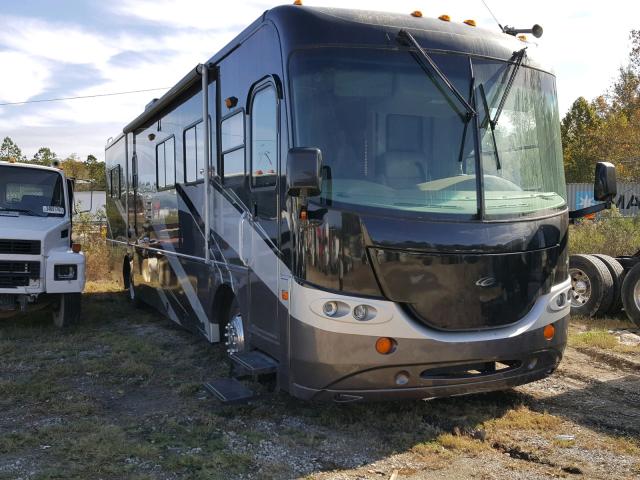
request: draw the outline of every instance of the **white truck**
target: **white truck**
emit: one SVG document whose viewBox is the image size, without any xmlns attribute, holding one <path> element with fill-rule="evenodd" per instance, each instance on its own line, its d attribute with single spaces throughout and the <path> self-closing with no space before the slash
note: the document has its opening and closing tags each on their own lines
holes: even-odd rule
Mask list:
<svg viewBox="0 0 640 480">
<path fill-rule="evenodd" d="M 66 178 L 63 171 L 57 168 L 20 163 L 0 162 L 0 319 L 41 308 L 51 308 L 54 322 L 59 328 L 76 322 L 80 316 L 81 293 L 85 283 L 85 259 L 79 244 L 72 243 L 73 192 L 73 179 Z"/>
</svg>

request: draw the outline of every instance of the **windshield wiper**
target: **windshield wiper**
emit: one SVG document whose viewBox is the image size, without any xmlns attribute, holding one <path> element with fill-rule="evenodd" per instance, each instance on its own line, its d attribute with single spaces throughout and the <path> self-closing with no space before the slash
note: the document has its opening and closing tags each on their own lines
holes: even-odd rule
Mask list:
<svg viewBox="0 0 640 480">
<path fill-rule="evenodd" d="M 30 210 L 17 208 L 12 208 L 0 207 L 0 210 L 5 211 L 17 212 L 21 213 L 25 213 L 30 215 L 35 216 L 34 212 Z"/>
<path fill-rule="evenodd" d="M 486 116 L 482 123 L 481 128 L 486 128 L 487 121 L 488 122 L 492 123 L 492 131 L 497 124 L 499 118 L 508 97 L 515 78 L 525 56 L 527 47 L 526 47 L 514 53 L 517 57 L 506 86 L 493 119 L 490 118 L 490 114 Z"/>
<path fill-rule="evenodd" d="M 498 170 L 501 170 L 501 165 L 498 152 L 497 143 L 495 137 L 495 121 L 490 119 L 490 112 L 483 84 L 479 84 L 479 88 L 484 109 L 485 117 L 488 121 L 490 128 L 493 145 L 494 154 L 496 161 L 496 166 Z"/>
<path fill-rule="evenodd" d="M 472 117 L 476 115 L 476 111 L 462 95 L 435 63 L 428 53 L 421 47 L 412 34 L 405 30 L 399 30 L 398 37 L 400 43 L 407 44 L 416 50 L 409 51 L 419 64 L 428 75 L 435 74 L 445 86 L 449 90 L 462 106 L 466 112 L 466 121 L 468 122 Z"/>
</svg>

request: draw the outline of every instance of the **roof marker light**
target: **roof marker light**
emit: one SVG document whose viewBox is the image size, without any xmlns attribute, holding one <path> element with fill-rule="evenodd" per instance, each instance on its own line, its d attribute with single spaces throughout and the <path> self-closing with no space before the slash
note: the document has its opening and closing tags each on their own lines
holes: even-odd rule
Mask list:
<svg viewBox="0 0 640 480">
<path fill-rule="evenodd" d="M 476 27 L 476 21 L 472 19 L 468 19 L 463 21 L 464 24 L 474 27 Z"/>
<path fill-rule="evenodd" d="M 422 12 L 418 10 L 416 10 L 411 13 L 411 16 L 419 18 L 422 17 Z"/>
<path fill-rule="evenodd" d="M 294 0 L 293 5 L 300 6 L 304 5 L 303 4 L 302 0 Z"/>
<path fill-rule="evenodd" d="M 450 22 L 451 20 L 451 19 L 449 15 L 443 14 L 438 17 L 440 21 Z"/>
</svg>

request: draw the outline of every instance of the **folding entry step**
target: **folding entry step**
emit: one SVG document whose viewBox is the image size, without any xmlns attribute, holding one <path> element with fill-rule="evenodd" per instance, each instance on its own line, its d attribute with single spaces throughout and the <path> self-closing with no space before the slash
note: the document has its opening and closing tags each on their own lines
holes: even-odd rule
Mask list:
<svg viewBox="0 0 640 480">
<path fill-rule="evenodd" d="M 238 380 L 234 378 L 225 378 L 221 379 L 215 380 L 203 384 L 205 388 L 223 403 L 228 404 L 245 402 L 254 397 L 254 392 L 248 388 Z"/>
<path fill-rule="evenodd" d="M 233 354 L 229 357 L 234 368 L 234 377 L 252 376 L 256 376 L 276 373 L 278 364 L 274 359 L 265 354 L 256 350 Z M 244 402 L 249 400 L 255 396 L 253 391 L 248 388 L 236 378 L 223 378 L 204 383 L 205 388 L 223 403 L 227 404 Z"/>
<path fill-rule="evenodd" d="M 253 351 L 237 353 L 230 356 L 232 363 L 240 370 L 239 374 L 254 375 L 260 375 L 274 373 L 277 371 L 278 364 L 275 360 L 259 351 L 253 350 Z"/>
</svg>

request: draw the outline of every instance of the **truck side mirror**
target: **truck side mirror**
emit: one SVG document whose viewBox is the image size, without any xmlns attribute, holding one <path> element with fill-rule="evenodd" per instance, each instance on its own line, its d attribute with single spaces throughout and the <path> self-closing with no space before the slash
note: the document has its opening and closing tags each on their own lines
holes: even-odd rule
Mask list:
<svg viewBox="0 0 640 480">
<path fill-rule="evenodd" d="M 292 197 L 305 196 L 305 197 L 318 195 L 321 191 L 321 180 L 322 154 L 320 149 L 312 147 L 290 148 L 287 157 L 286 177 L 287 187 L 287 194 Z"/>
<path fill-rule="evenodd" d="M 607 162 L 597 162 L 595 171 L 594 190 L 594 199 L 600 201 L 611 202 L 617 193 L 617 186 L 615 166 L 611 163 Z"/>
</svg>

